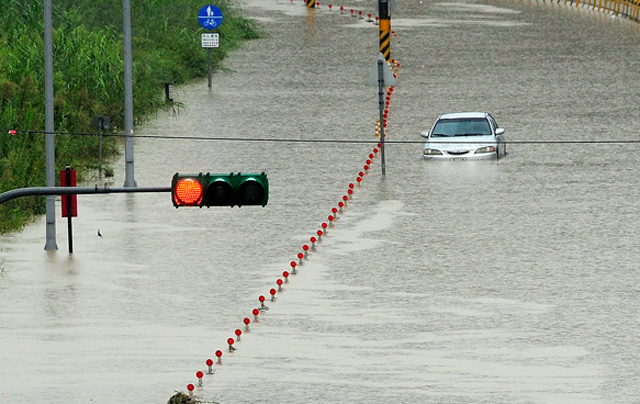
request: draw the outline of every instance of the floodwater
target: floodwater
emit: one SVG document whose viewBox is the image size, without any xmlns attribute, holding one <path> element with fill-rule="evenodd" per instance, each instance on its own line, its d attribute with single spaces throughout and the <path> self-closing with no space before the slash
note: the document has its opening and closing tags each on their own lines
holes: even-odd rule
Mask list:
<svg viewBox="0 0 640 404">
<path fill-rule="evenodd" d="M 260 20 L 269 36 L 232 53 L 209 91 L 204 80 L 176 89 L 185 110 L 162 112 L 147 125 L 137 127 L 136 134 L 195 138 L 136 140 L 136 179 L 139 186 L 168 186 L 174 172 L 267 171 L 270 181 L 270 200 L 265 208 L 174 209 L 167 194 L 79 196 L 79 217 L 74 220 L 74 255 L 67 254 L 66 221 L 57 219 L 58 252 L 43 252 L 45 232 L 43 219 L 0 239 L 0 403 L 164 403 L 176 391 L 184 391 L 217 350 L 223 351 L 222 361 L 193 393 L 204 400 L 226 403 L 637 403 L 640 396 L 640 298 L 638 209 L 640 145 L 633 143 L 582 143 L 601 140 L 636 141 L 640 117 L 634 110 L 640 90 L 639 25 L 626 20 L 585 9 L 531 1 L 401 1 L 393 15 L 392 55 L 401 65 L 391 102 L 387 140 L 386 157 L 386 176 L 377 157 L 344 211 L 272 303 L 268 292 L 338 204 L 372 152 L 374 143 L 321 143 L 208 141 L 205 137 L 312 140 L 317 139 L 375 141 L 377 90 L 364 84 L 377 58 L 377 26 L 337 12 L 338 5 L 373 12 L 373 1 L 345 3 L 308 12 L 299 1 L 250 0 L 243 5 L 248 15 Z M 500 161 L 436 163 L 421 160 L 420 135 L 442 111 L 488 110 L 507 131 L 508 156 Z M 226 342 L 259 305 L 258 296 L 266 295 L 268 307 L 229 353 Z M 124 163 L 118 161 L 113 186 L 122 186 Z M 531 145 L 530 140 L 573 142 Z"/>
</svg>

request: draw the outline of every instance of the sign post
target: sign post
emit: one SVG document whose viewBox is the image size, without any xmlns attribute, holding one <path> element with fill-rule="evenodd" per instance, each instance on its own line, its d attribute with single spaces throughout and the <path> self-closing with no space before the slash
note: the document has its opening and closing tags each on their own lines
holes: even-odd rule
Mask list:
<svg viewBox="0 0 640 404">
<path fill-rule="evenodd" d="M 198 16 L 198 21 L 202 27 L 209 30 L 213 30 L 219 27 L 222 22 L 223 16 L 221 11 L 216 5 L 206 5 L 200 9 Z M 219 48 L 219 34 L 207 34 L 203 33 L 201 39 L 202 43 L 202 47 L 208 49 L 208 59 L 209 63 L 208 68 L 208 88 L 212 88 L 212 48 Z"/>
<path fill-rule="evenodd" d="M 386 175 L 385 158 L 385 130 L 384 107 L 384 87 L 395 87 L 395 79 L 391 70 L 383 54 L 379 53 L 376 65 L 371 71 L 370 77 L 367 82 L 367 85 L 372 86 L 377 86 L 378 88 L 379 109 L 380 119 L 380 136 L 382 168 L 382 174 Z"/>
<path fill-rule="evenodd" d="M 111 121 L 110 117 L 104 116 L 93 116 L 91 126 L 94 129 L 98 129 L 99 133 L 99 176 L 101 179 L 102 175 L 102 130 L 111 130 Z"/>
<path fill-rule="evenodd" d="M 212 48 L 219 48 L 219 33 L 201 33 L 201 44 L 202 48 L 208 49 L 208 88 L 212 88 L 212 63 L 213 65 L 212 56 Z"/>
<path fill-rule="evenodd" d="M 61 209 L 62 217 L 67 217 L 68 231 L 68 239 L 69 253 L 73 253 L 72 221 L 72 217 L 77 217 L 77 195 L 66 195 L 61 198 L 62 205 Z M 66 168 L 60 172 L 60 183 L 62 187 L 76 187 L 76 171 L 71 169 L 68 165 Z"/>
</svg>

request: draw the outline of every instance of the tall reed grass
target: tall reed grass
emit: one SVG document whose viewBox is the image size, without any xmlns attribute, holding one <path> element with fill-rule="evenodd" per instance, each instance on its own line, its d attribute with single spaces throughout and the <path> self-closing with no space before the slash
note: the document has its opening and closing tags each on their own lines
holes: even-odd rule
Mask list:
<svg viewBox="0 0 640 404">
<path fill-rule="evenodd" d="M 55 0 L 53 12 L 54 31 L 53 40 L 55 131 L 60 132 L 87 133 L 95 131 L 89 126 L 94 115 L 111 116 L 115 131 L 122 129 L 124 118 L 122 0 Z M 39 0 L 0 0 L 0 193 L 11 189 L 45 185 L 44 135 L 29 133 L 44 131 L 44 29 L 43 2 Z M 136 122 L 140 122 L 151 113 L 166 105 L 163 95 L 163 83 L 179 84 L 206 74 L 208 63 L 207 53 L 200 48 L 200 34 L 203 30 L 197 22 L 197 12 L 205 4 L 198 0 L 146 0 L 132 2 L 132 17 L 134 93 L 134 112 Z M 214 67 L 218 67 L 228 52 L 238 47 L 243 41 L 260 37 L 262 33 L 257 23 L 243 17 L 241 9 L 230 0 L 220 0 L 216 3 L 223 12 L 224 20 L 218 31 L 221 37 L 221 48 L 214 52 Z M 57 135 L 56 140 L 56 171 L 70 164 L 85 174 L 97 166 L 98 138 L 93 136 Z M 44 197 L 28 197 L 0 204 L 0 233 L 18 229 L 35 215 L 44 213 Z M 106 139 L 105 154 L 114 156 L 120 148 L 115 141 Z M 8 135 L 10 129 L 19 130 L 17 135 Z"/>
</svg>

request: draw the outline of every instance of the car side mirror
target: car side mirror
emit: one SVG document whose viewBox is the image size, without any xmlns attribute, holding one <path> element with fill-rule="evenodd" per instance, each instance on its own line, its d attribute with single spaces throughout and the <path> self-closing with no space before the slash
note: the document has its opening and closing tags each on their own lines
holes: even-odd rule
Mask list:
<svg viewBox="0 0 640 404">
<path fill-rule="evenodd" d="M 422 137 L 427 138 L 429 137 L 429 132 L 427 131 L 423 131 L 421 134 Z"/>
<path fill-rule="evenodd" d="M 503 128 L 497 128 L 495 132 L 496 135 L 501 135 L 505 133 L 505 129 Z"/>
</svg>

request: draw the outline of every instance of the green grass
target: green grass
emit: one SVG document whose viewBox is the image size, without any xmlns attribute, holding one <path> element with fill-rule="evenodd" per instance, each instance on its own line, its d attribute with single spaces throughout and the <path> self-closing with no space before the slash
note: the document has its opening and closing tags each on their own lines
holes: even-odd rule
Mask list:
<svg viewBox="0 0 640 404">
<path fill-rule="evenodd" d="M 124 109 L 122 15 L 122 0 L 55 0 L 53 9 L 54 79 L 55 132 L 83 133 L 94 132 L 90 125 L 93 115 L 111 116 L 115 131 L 123 131 Z M 44 131 L 44 29 L 43 2 L 39 0 L 1 0 L 0 9 L 0 193 L 11 189 L 45 185 L 44 135 L 29 133 Z M 139 123 L 152 113 L 167 106 L 164 97 L 164 83 L 180 84 L 207 74 L 208 54 L 200 46 L 200 33 L 204 32 L 197 20 L 197 12 L 205 3 L 193 0 L 147 0 L 132 2 L 132 41 L 135 121 Z M 225 17 L 219 29 L 222 47 L 214 51 L 214 69 L 218 67 L 228 52 L 240 46 L 244 41 L 260 37 L 262 33 L 256 22 L 243 17 L 242 10 L 229 0 L 216 2 Z M 98 138 L 94 136 L 78 136 L 61 134 L 56 136 L 56 172 L 68 164 L 78 169 L 81 177 L 98 166 Z M 0 206 L 0 233 L 18 230 L 35 215 L 44 213 L 44 197 L 30 197 L 10 201 Z M 112 138 L 105 138 L 104 155 L 114 157 L 119 151 L 118 143 Z M 19 134 L 12 136 L 6 132 L 14 128 Z"/>
</svg>

